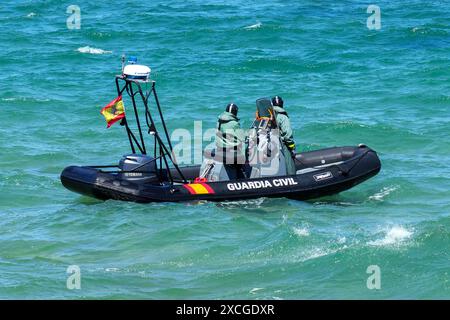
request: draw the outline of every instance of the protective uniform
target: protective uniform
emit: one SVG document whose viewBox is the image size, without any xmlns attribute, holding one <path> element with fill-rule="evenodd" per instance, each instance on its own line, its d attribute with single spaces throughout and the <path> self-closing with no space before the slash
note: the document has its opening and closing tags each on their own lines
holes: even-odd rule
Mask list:
<svg viewBox="0 0 450 320">
<path fill-rule="evenodd" d="M 283 144 L 283 148 L 282 152 L 285 157 L 287 174 L 292 175 L 296 173 L 295 164 L 293 157 L 293 154 L 295 154 L 295 142 L 293 138 L 293 132 L 288 115 L 283 107 L 283 102 L 281 98 L 277 96 L 272 99 L 273 104 L 273 108 L 275 112 L 276 119 L 278 127 Z"/>
<path fill-rule="evenodd" d="M 216 140 L 216 153 L 222 153 L 226 158 L 226 164 L 236 164 L 243 161 L 237 159 L 241 159 L 244 154 L 243 147 L 245 139 L 244 131 L 240 128 L 239 118 L 237 118 L 237 107 L 234 103 L 227 106 L 227 110 L 218 117 L 217 125 Z"/>
</svg>

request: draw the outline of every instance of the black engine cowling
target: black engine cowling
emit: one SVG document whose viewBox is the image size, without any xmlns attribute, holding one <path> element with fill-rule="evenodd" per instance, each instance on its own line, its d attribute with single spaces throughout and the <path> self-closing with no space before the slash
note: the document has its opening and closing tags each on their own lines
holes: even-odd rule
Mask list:
<svg viewBox="0 0 450 320">
<path fill-rule="evenodd" d="M 119 174 L 121 178 L 127 180 L 131 181 L 148 182 L 158 182 L 157 167 L 156 161 L 153 157 L 145 155 L 139 154 L 130 154 L 123 156 L 119 163 L 119 168 L 122 172 Z"/>
</svg>

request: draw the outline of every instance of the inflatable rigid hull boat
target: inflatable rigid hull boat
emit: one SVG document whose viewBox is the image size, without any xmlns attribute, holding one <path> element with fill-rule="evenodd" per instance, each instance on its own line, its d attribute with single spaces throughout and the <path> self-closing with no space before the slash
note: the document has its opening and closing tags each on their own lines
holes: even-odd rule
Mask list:
<svg viewBox="0 0 450 320">
<path fill-rule="evenodd" d="M 381 167 L 380 161 L 375 151 L 363 145 L 356 147 L 337 147 L 296 154 L 296 174 L 288 176 L 279 176 L 211 182 L 194 182 L 200 171 L 200 166 L 179 167 L 179 171 L 171 168 L 154 172 L 155 176 L 144 179 L 118 171 L 111 173 L 100 168 L 76 166 L 67 167 L 61 174 L 61 181 L 66 188 L 78 193 L 104 200 L 111 199 L 140 202 L 172 202 L 202 200 L 216 201 L 249 199 L 261 197 L 284 197 L 300 200 L 310 199 L 339 193 L 352 187 L 364 181 L 377 174 Z M 166 181 L 170 174 L 174 180 L 180 179 L 182 175 L 189 183 L 156 183 L 156 181 Z"/>
<path fill-rule="evenodd" d="M 124 155 L 118 165 L 88 166 L 72 166 L 65 168 L 61 174 L 62 184 L 68 189 L 81 194 L 105 200 L 112 199 L 141 202 L 171 202 L 205 200 L 213 201 L 238 200 L 265 197 L 284 197 L 302 200 L 335 194 L 348 189 L 377 174 L 380 170 L 381 164 L 376 152 L 364 145 L 353 147 L 338 147 L 301 153 L 294 155 L 286 151 L 282 141 L 271 99 L 263 98 L 256 100 L 256 116 L 245 140 L 228 151 L 223 147 L 205 151 L 202 165 L 183 167 L 177 164 L 173 148 L 155 88 L 155 81 L 149 80 L 150 68 L 136 64 L 136 58 L 125 68 L 123 59 L 122 74 L 115 77 L 117 97 L 101 110 L 109 126 L 120 120 L 120 125 L 125 128 L 131 148 L 131 154 Z M 146 130 L 153 140 L 153 146 L 147 149 L 140 119 L 145 119 Z M 132 104 L 125 117 L 124 97 Z M 237 147 L 245 144 L 245 152 L 237 152 Z M 150 96 L 154 99 L 154 109 L 150 109 Z M 232 164 L 228 161 L 229 155 L 234 155 Z M 129 125 L 128 120 L 132 121 L 133 125 Z"/>
</svg>

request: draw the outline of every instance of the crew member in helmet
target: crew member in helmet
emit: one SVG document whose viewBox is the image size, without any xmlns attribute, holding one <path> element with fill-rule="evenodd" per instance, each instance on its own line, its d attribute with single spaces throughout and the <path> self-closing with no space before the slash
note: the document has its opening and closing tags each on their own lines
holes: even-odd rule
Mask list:
<svg viewBox="0 0 450 320">
<path fill-rule="evenodd" d="M 242 164 L 244 164 L 245 160 L 243 148 L 245 137 L 244 131 L 241 129 L 239 119 L 237 116 L 238 112 L 238 105 L 231 103 L 226 106 L 225 111 L 218 117 L 216 137 L 216 153 L 222 153 L 224 160 L 224 164 L 234 166 L 240 170 Z"/>
<path fill-rule="evenodd" d="M 275 112 L 275 116 L 277 124 L 283 144 L 283 149 L 282 151 L 285 157 L 286 161 L 286 167 L 288 175 L 295 174 L 295 162 L 294 164 L 295 150 L 296 149 L 295 142 L 293 136 L 293 131 L 291 126 L 289 117 L 284 107 L 284 103 L 283 99 L 279 96 L 274 96 L 272 99 L 272 105 Z"/>
</svg>

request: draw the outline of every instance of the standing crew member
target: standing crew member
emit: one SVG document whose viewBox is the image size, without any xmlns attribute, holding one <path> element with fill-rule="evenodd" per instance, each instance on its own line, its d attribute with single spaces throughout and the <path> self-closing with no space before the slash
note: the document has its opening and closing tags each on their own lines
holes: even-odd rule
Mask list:
<svg viewBox="0 0 450 320">
<path fill-rule="evenodd" d="M 286 165 L 287 174 L 292 175 L 296 173 L 295 165 L 294 161 L 295 153 L 295 142 L 293 137 L 293 133 L 288 115 L 284 107 L 284 103 L 283 99 L 279 96 L 272 97 L 272 105 L 275 112 L 276 120 L 280 132 L 280 136 L 283 143 L 282 153 L 284 154 Z"/>
</svg>

